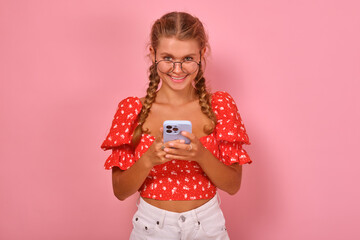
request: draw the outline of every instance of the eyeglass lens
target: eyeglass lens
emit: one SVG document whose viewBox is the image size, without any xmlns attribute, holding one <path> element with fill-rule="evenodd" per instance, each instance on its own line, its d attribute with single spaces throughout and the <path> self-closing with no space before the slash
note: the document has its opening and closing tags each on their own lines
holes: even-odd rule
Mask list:
<svg viewBox="0 0 360 240">
<path fill-rule="evenodd" d="M 177 62 L 167 61 L 161 60 L 163 61 L 159 61 L 157 65 L 160 72 L 165 73 L 169 73 L 173 71 L 175 66 L 175 64 L 179 63 L 181 64 L 181 68 L 184 73 L 190 74 L 194 73 L 197 69 L 198 67 L 198 63 L 194 61 Z"/>
</svg>

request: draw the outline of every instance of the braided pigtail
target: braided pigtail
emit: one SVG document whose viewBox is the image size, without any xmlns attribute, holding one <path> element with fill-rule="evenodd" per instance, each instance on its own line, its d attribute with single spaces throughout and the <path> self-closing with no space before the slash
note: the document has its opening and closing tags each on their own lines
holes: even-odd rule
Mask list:
<svg viewBox="0 0 360 240">
<path fill-rule="evenodd" d="M 197 41 L 199 45 L 199 49 L 210 49 L 208 38 L 203 25 L 198 18 L 185 12 L 170 12 L 155 21 L 151 29 L 149 46 L 151 46 L 155 51 L 159 47 L 160 39 L 164 37 L 174 37 L 180 40 L 188 40 L 193 39 Z M 139 114 L 137 119 L 139 124 L 135 129 L 132 137 L 131 144 L 135 149 L 139 143 L 143 132 L 148 132 L 148 129 L 143 130 L 142 127 L 149 114 L 151 107 L 155 100 L 157 93 L 157 89 L 160 82 L 160 78 L 157 72 L 156 65 L 154 62 L 149 69 L 150 70 L 149 79 L 150 80 L 145 101 Z M 210 95 L 206 89 L 205 81 L 201 67 L 196 78 L 195 90 L 197 95 L 199 96 L 199 102 L 202 112 L 212 120 L 214 126 L 204 126 L 204 132 L 210 134 L 214 129 L 217 120 L 215 115 L 211 108 Z"/>
<path fill-rule="evenodd" d="M 151 106 L 155 100 L 157 94 L 157 90 L 160 80 L 160 78 L 157 72 L 155 63 L 150 66 L 149 71 L 150 71 L 149 78 L 150 81 L 147 90 L 147 94 L 145 98 L 145 100 L 140 113 L 138 116 L 138 126 L 135 128 L 133 136 L 131 142 L 132 147 L 136 148 L 136 147 L 139 143 L 143 132 L 148 132 L 149 130 L 150 129 L 145 129 L 144 131 L 142 127 L 149 114 Z"/>
<path fill-rule="evenodd" d="M 207 91 L 206 86 L 205 79 L 203 75 L 203 71 L 200 66 L 199 72 L 196 77 L 195 84 L 195 91 L 196 93 L 199 97 L 199 103 L 201 107 L 201 111 L 210 119 L 212 120 L 212 126 L 206 125 L 204 127 L 204 132 L 207 134 L 211 134 L 214 130 L 217 120 L 215 113 L 212 110 L 211 104 L 210 93 Z"/>
</svg>

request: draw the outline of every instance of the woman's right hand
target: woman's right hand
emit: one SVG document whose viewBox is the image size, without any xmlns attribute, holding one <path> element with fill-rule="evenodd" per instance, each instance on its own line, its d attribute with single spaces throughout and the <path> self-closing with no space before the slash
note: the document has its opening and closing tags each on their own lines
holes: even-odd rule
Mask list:
<svg viewBox="0 0 360 240">
<path fill-rule="evenodd" d="M 171 160 L 173 159 L 165 158 L 166 153 L 163 149 L 162 147 L 168 147 L 168 144 L 172 142 L 178 142 L 178 140 L 170 141 L 164 144 L 163 141 L 163 129 L 161 126 L 160 130 L 156 136 L 155 134 L 155 139 L 151 146 L 149 148 L 142 156 L 146 167 L 150 169 L 157 165 L 159 165 L 167 162 Z"/>
</svg>

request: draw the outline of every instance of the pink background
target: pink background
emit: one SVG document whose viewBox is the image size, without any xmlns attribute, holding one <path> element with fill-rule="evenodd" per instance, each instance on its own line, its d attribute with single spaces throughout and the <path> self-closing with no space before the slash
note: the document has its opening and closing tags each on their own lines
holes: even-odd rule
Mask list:
<svg viewBox="0 0 360 240">
<path fill-rule="evenodd" d="M 131 217 L 135 210 L 136 195 L 121 203 L 112 193 L 111 172 L 103 169 L 104 162 L 109 153 L 101 150 L 100 145 L 107 132 L 119 101 L 128 96 L 144 96 L 147 84 L 147 69 L 149 65 L 146 46 L 153 21 L 170 10 L 188 11 L 202 19 L 209 34 L 212 51 L 206 71 L 206 78 L 212 89 L 228 91 L 236 101 L 252 144 L 245 147 L 252 158 L 254 164 L 244 166 L 241 190 L 234 197 L 221 192 L 223 209 L 231 238 L 248 240 L 359 239 L 359 147 L 360 33 L 359 1 L 306 0 L 298 1 L 279 0 L 225 1 L 109 1 L 81 0 L 45 1 L 4 1 L 0 2 L 0 135 L 1 140 L 0 185 L 0 239 L 127 239 L 131 229 Z"/>
</svg>

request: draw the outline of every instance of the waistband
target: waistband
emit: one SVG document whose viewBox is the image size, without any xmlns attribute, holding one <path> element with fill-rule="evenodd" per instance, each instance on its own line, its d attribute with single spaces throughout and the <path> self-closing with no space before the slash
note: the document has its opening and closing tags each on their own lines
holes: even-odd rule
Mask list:
<svg viewBox="0 0 360 240">
<path fill-rule="evenodd" d="M 151 218 L 155 218 L 156 222 L 159 221 L 159 227 L 162 227 L 165 221 L 168 224 L 177 224 L 180 219 L 189 218 L 194 220 L 194 222 L 199 223 L 200 220 L 198 216 L 203 215 L 202 213 L 210 208 L 217 207 L 221 204 L 221 200 L 217 191 L 214 197 L 204 204 L 194 209 L 188 211 L 182 212 L 174 212 L 165 210 L 154 206 L 148 203 L 140 196 L 137 204 L 139 211 L 145 212 L 147 216 L 151 216 Z"/>
</svg>

